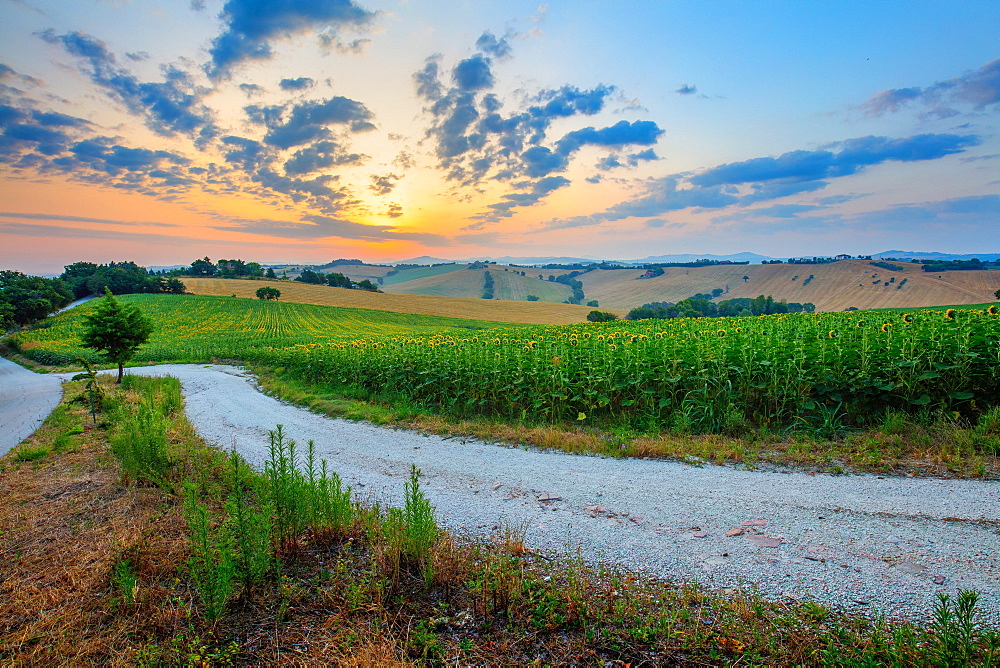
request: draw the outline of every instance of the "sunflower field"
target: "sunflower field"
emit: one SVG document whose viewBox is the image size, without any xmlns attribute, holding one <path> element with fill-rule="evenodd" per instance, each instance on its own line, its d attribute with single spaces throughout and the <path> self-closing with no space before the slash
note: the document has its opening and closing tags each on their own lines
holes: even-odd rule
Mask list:
<svg viewBox="0 0 1000 668">
<path fill-rule="evenodd" d="M 1000 401 L 1000 319 L 995 306 L 985 310 L 917 310 L 911 313 L 855 312 L 775 315 L 743 318 L 655 320 L 496 329 L 472 333 L 382 336 L 261 351 L 261 360 L 311 382 L 398 393 L 411 402 L 459 416 L 481 415 L 535 422 L 574 421 L 657 430 L 675 427 L 702 433 L 735 433 L 748 426 L 779 428 L 802 426 L 828 431 L 877 422 L 890 410 L 931 415 L 944 413 L 974 417 Z"/>
</svg>

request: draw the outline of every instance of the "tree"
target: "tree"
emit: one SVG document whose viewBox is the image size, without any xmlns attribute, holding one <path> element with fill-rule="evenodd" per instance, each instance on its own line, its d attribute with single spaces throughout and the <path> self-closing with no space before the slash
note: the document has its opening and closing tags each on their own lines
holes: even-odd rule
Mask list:
<svg viewBox="0 0 1000 668">
<path fill-rule="evenodd" d="M 998 289 L 994 294 L 995 298 L 999 300 L 1000 300 L 1000 289 Z"/>
<path fill-rule="evenodd" d="M 261 287 L 256 290 L 256 297 L 261 300 L 278 300 L 281 294 L 280 290 L 270 287 Z"/>
<path fill-rule="evenodd" d="M 616 315 L 612 313 L 593 310 L 587 316 L 587 320 L 591 322 L 610 322 L 618 319 Z"/>
<path fill-rule="evenodd" d="M 272 267 L 268 267 L 265 273 L 265 278 L 270 279 L 276 279 L 277 277 Z"/>
<path fill-rule="evenodd" d="M 527 295 L 526 298 L 527 301 L 539 301 L 539 297 L 535 295 Z"/>
<path fill-rule="evenodd" d="M 4 329 L 12 325 L 25 325 L 43 318 L 52 312 L 71 302 L 73 298 L 73 293 L 63 280 L 29 276 L 13 270 L 0 271 L 0 321 Z"/>
<path fill-rule="evenodd" d="M 93 312 L 83 318 L 84 327 L 81 339 L 83 346 L 97 350 L 111 361 L 118 364 L 119 373 L 116 383 L 121 383 L 124 372 L 124 364 L 133 357 L 138 348 L 148 340 L 154 329 L 153 322 L 134 305 L 119 303 L 113 296 L 110 290 L 106 288 L 104 299 L 94 308 Z"/>
</svg>

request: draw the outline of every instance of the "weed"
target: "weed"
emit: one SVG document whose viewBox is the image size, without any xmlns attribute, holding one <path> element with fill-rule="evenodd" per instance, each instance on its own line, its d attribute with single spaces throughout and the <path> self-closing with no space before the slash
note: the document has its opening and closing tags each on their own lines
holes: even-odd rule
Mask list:
<svg viewBox="0 0 1000 668">
<path fill-rule="evenodd" d="M 184 483 L 185 514 L 188 521 L 191 552 L 188 562 L 188 569 L 193 583 L 204 605 L 206 619 L 213 622 L 218 620 L 224 614 L 230 592 L 235 569 L 231 548 L 225 535 L 212 529 L 208 507 L 199 499 L 196 486 L 191 483 Z"/>
</svg>

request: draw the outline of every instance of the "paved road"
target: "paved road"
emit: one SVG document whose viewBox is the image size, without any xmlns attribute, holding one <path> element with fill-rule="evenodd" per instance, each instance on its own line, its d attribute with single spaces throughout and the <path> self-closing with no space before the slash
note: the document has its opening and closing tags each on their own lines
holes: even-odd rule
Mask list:
<svg viewBox="0 0 1000 668">
<path fill-rule="evenodd" d="M 62 392 L 61 380 L 58 376 L 36 374 L 0 356 L 0 456 L 4 455 L 33 433 L 44 421 L 61 400 Z"/>
<path fill-rule="evenodd" d="M 693 467 L 674 462 L 600 458 L 498 446 L 469 439 L 437 437 L 320 416 L 259 393 L 252 376 L 236 368 L 212 365 L 168 365 L 128 369 L 129 373 L 178 376 L 182 383 L 188 417 L 201 435 L 221 447 L 235 448 L 256 466 L 267 456 L 268 430 L 282 423 L 288 436 L 302 445 L 314 439 L 317 450 L 359 495 L 399 505 L 411 462 L 422 469 L 421 481 L 441 523 L 460 533 L 485 534 L 500 524 L 524 525 L 529 545 L 557 551 L 579 547 L 584 557 L 639 568 L 661 576 L 697 580 L 713 586 L 755 589 L 769 597 L 814 600 L 834 607 L 908 617 L 927 617 L 939 593 L 954 594 L 959 588 L 980 591 L 985 621 L 1000 627 L 1000 481 L 913 479 L 868 475 L 834 476 L 791 471 L 751 471 L 719 466 Z"/>
</svg>

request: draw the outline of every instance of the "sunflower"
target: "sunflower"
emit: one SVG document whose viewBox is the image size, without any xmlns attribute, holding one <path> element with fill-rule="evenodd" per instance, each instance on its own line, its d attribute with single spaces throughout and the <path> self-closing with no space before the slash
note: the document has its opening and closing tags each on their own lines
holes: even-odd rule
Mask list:
<svg viewBox="0 0 1000 668">
<path fill-rule="evenodd" d="M 996 306 L 994 305 L 990 305 L 992 306 L 988 307 L 987 312 L 990 315 L 998 315 L 998 311 Z"/>
<path fill-rule="evenodd" d="M 915 320 L 912 314 L 907 313 L 902 316 L 902 320 L 907 323 L 911 323 Z"/>
<path fill-rule="evenodd" d="M 837 333 L 836 330 L 830 330 L 828 333 L 828 338 L 832 339 L 837 337 Z"/>
<path fill-rule="evenodd" d="M 952 308 L 950 308 L 945 311 L 944 317 L 948 319 L 954 319 L 956 314 L 956 310 Z"/>
<path fill-rule="evenodd" d="M 717 335 L 720 337 L 724 337 L 726 334 L 726 330 L 722 329 L 718 329 L 720 330 L 717 330 Z"/>
<path fill-rule="evenodd" d="M 884 323 L 881 327 L 881 332 L 886 332 L 890 331 L 891 325 L 890 323 Z"/>
</svg>

